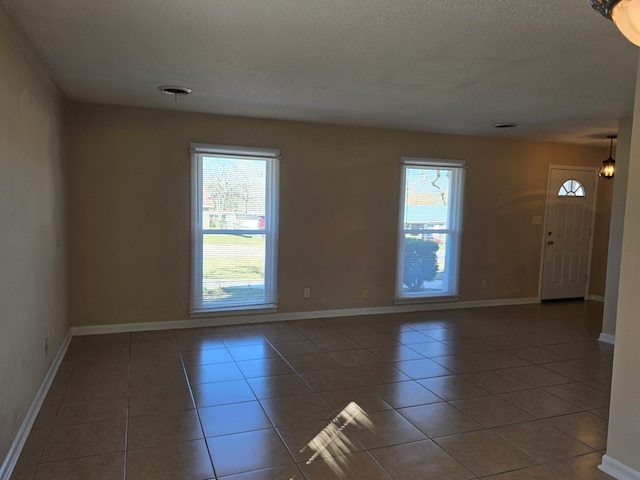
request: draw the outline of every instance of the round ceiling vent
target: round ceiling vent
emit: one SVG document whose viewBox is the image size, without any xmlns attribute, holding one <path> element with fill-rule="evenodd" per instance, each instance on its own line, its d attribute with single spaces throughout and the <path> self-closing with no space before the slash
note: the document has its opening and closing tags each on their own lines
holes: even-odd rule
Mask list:
<svg viewBox="0 0 640 480">
<path fill-rule="evenodd" d="M 180 95 L 187 95 L 192 93 L 191 89 L 184 87 L 172 85 L 161 85 L 157 87 L 159 91 L 167 95 L 179 96 Z"/>
</svg>

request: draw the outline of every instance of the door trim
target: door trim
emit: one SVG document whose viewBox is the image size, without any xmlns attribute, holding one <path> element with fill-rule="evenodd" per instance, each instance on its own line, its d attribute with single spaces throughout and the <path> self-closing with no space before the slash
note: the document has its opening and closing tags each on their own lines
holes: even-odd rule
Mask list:
<svg viewBox="0 0 640 480">
<path fill-rule="evenodd" d="M 591 221 L 591 227 L 587 257 L 587 264 L 586 268 L 587 276 L 587 280 L 585 284 L 584 298 L 587 299 L 589 294 L 589 289 L 591 281 L 591 271 L 593 248 L 594 232 L 598 190 L 598 169 L 594 167 L 569 165 L 560 165 L 550 164 L 548 168 L 547 183 L 547 187 L 545 191 L 545 209 L 544 214 L 543 229 L 541 233 L 541 250 L 539 275 L 538 298 L 541 302 L 544 263 L 546 250 L 545 247 L 548 217 L 549 201 L 549 191 L 551 183 L 551 173 L 553 169 L 562 170 L 568 170 L 592 172 L 594 177 L 594 192 L 592 204 Z"/>
</svg>

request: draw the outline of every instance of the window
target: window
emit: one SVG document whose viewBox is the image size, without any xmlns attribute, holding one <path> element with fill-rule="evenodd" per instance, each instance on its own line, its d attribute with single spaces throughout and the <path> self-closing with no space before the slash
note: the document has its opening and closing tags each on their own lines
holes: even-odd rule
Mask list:
<svg viewBox="0 0 640 480">
<path fill-rule="evenodd" d="M 574 179 L 571 179 L 564 182 L 559 189 L 558 196 L 568 196 L 585 197 L 585 191 L 583 185 L 579 181 Z"/>
<path fill-rule="evenodd" d="M 191 313 L 205 312 L 265 308 L 275 308 L 277 300 L 276 275 L 278 172 L 279 150 L 196 144 L 192 144 L 192 204 L 193 216 Z"/>
<path fill-rule="evenodd" d="M 461 233 L 462 194 L 464 171 L 464 162 L 405 158 L 402 165 L 402 180 L 396 289 L 396 298 L 402 300 L 431 297 L 456 296 L 458 288 L 458 269 Z"/>
</svg>

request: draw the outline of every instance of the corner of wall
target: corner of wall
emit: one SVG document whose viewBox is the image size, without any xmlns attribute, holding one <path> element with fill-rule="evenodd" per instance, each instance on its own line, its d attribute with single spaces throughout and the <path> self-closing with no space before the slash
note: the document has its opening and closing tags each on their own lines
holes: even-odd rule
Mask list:
<svg viewBox="0 0 640 480">
<path fill-rule="evenodd" d="M 0 468 L 0 480 L 10 480 L 13 471 L 36 418 L 65 355 L 72 338 L 70 329 L 52 362 L 36 394 L 18 431 Z"/>
<path fill-rule="evenodd" d="M 604 454 L 601 465 L 597 468 L 618 480 L 640 480 L 640 472 L 633 469 L 613 458 Z"/>
</svg>

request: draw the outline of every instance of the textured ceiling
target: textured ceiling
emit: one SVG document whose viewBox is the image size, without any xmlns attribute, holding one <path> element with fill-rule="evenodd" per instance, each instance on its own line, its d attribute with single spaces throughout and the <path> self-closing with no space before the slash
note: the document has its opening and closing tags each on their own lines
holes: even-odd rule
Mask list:
<svg viewBox="0 0 640 480">
<path fill-rule="evenodd" d="M 631 115 L 638 50 L 621 36 L 613 24 L 592 10 L 587 0 L 61 0 L 0 0 L 5 9 L 36 49 L 67 98 L 82 101 L 225 114 L 452 133 L 499 136 L 606 145 L 605 135 L 616 131 L 618 118 Z M 193 89 L 193 95 L 175 100 L 156 91 L 160 84 L 184 85 Z M 521 126 L 510 130 L 495 130 L 493 123 L 516 122 Z"/>
</svg>

